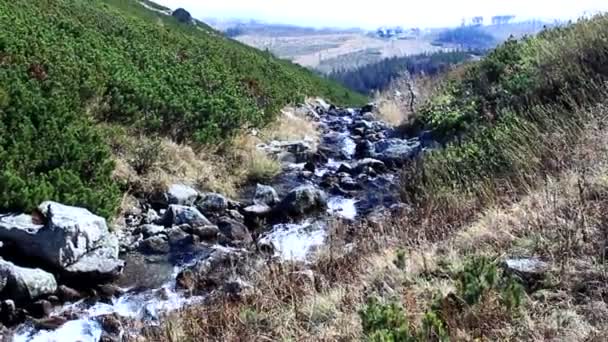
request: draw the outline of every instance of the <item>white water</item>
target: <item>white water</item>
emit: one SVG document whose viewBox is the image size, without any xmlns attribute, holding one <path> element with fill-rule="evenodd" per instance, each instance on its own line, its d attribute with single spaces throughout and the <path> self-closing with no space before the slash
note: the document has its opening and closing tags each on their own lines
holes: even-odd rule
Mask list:
<svg viewBox="0 0 608 342">
<path fill-rule="evenodd" d="M 54 314 L 55 316 L 70 312 L 79 312 L 80 319 L 69 321 L 56 330 L 37 330 L 30 326 L 24 326 L 16 331 L 13 341 L 18 342 L 61 342 L 65 341 L 98 342 L 102 333 L 102 328 L 97 319 L 103 315 L 115 314 L 127 318 L 134 318 L 144 320 L 150 324 L 156 324 L 161 313 L 174 311 L 188 305 L 202 301 L 204 297 L 193 297 L 187 298 L 174 289 L 175 279 L 180 271 L 195 264 L 199 259 L 195 259 L 187 264 L 174 268 L 171 280 L 158 289 L 152 289 L 137 293 L 128 293 L 116 299 L 110 304 L 99 302 L 92 306 L 88 307 L 84 300 L 64 306 Z M 236 250 L 218 245 L 212 247 L 217 250 L 227 249 Z"/>
<path fill-rule="evenodd" d="M 328 202 L 328 213 L 345 218 L 351 220 L 355 220 L 357 213 L 356 206 L 357 200 L 348 198 L 340 197 L 331 197 Z"/>
<path fill-rule="evenodd" d="M 325 226 L 319 222 L 314 222 L 306 221 L 300 224 L 279 224 L 274 226 L 272 231 L 261 238 L 260 241 L 265 242 L 270 242 L 275 246 L 277 253 L 282 259 L 287 260 L 302 261 L 306 260 L 314 248 L 323 244 L 326 236 Z"/>
</svg>

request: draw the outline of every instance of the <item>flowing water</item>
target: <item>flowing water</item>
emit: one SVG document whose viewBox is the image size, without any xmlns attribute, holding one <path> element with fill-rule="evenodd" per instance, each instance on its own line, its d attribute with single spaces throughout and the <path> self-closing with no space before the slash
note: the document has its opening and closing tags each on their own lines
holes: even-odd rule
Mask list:
<svg viewBox="0 0 608 342">
<path fill-rule="evenodd" d="M 283 172 L 272 185 L 282 198 L 290 189 L 303 184 L 312 184 L 328 192 L 327 212 L 291 222 L 281 222 L 268 227 L 267 232 L 258 236 L 258 242 L 272 242 L 276 249 L 277 257 L 287 260 L 307 261 L 317 248 L 325 242 L 328 221 L 333 218 L 352 222 L 373 211 L 399 203 L 398 190 L 395 170 L 369 174 L 355 172 L 351 179 L 343 170 L 354 170 L 362 158 L 356 158 L 357 143 L 369 138 L 378 141 L 389 138 L 393 131 L 382 122 L 370 119 L 370 114 L 365 115 L 354 109 L 323 110 L 319 118 L 319 126 L 322 131 L 322 138 L 319 144 L 319 150 L 324 152 L 324 158 L 311 158 L 301 163 L 285 164 Z M 149 325 L 156 324 L 160 314 L 202 301 L 205 297 L 186 297 L 175 288 L 175 278 L 181 270 L 208 256 L 213 250 L 236 251 L 217 245 L 197 251 L 189 251 L 178 257 L 161 258 L 154 263 L 127 260 L 127 274 L 133 270 L 135 275 L 128 276 L 132 280 L 122 283 L 126 294 L 107 302 L 90 303 L 87 299 L 55 309 L 55 315 L 71 314 L 75 319 L 69 321 L 55 331 L 36 330 L 31 323 L 24 324 L 16 329 L 14 341 L 99 341 L 103 330 L 98 318 L 110 314 L 116 314 L 122 317 L 144 321 Z M 343 177 L 340 181 L 327 181 L 333 177 Z M 342 188 L 348 185 L 353 187 L 349 192 Z"/>
</svg>

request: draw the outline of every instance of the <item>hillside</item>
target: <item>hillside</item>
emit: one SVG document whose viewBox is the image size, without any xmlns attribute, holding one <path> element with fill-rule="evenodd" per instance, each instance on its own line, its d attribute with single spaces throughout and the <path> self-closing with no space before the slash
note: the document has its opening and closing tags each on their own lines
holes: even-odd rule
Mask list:
<svg viewBox="0 0 608 342">
<path fill-rule="evenodd" d="M 0 134 L 0 211 L 31 209 L 43 200 L 51 199 L 88 208 L 110 217 L 117 206 L 120 190 L 110 176 L 114 169 L 107 140 L 120 128 L 123 135 L 159 135 L 181 143 L 203 144 L 220 142 L 242 127 L 266 125 L 287 104 L 298 102 L 310 95 L 320 95 L 341 103 L 362 103 L 364 98 L 292 64 L 229 39 L 202 24 L 180 24 L 174 18 L 150 10 L 131 0 L 86 1 L 82 0 L 17 0 L 0 3 Z"/>
<path fill-rule="evenodd" d="M 168 316 L 162 332 L 150 336 L 161 339 L 228 340 L 235 338 L 281 340 L 460 341 L 487 340 L 491 341 L 604 340 L 606 335 L 606 216 L 608 201 L 606 134 L 608 63 L 608 17 L 604 15 L 545 31 L 534 37 L 507 41 L 482 60 L 450 72 L 440 89 L 417 111 L 415 123 L 402 128 L 407 135 L 434 138 L 434 148 L 404 167 L 402 174 L 402 194 L 409 206 L 359 224 L 336 223 L 331 226 L 330 242 L 313 262 L 270 265 L 254 278 L 247 294 L 234 301 L 218 300 Z"/>
</svg>

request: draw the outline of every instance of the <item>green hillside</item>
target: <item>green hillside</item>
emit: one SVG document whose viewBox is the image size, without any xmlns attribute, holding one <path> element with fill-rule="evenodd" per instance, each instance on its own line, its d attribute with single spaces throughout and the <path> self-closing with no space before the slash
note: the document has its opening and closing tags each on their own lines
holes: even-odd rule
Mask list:
<svg viewBox="0 0 608 342">
<path fill-rule="evenodd" d="M 178 142 L 211 143 L 226 139 L 236 128 L 265 125 L 286 104 L 299 101 L 308 95 L 320 95 L 341 103 L 361 103 L 364 98 L 298 67 L 224 37 L 203 24 L 180 24 L 174 18 L 151 11 L 130 0 L 16 0 L 0 2 L 0 161 L 0 211 L 29 209 L 44 199 L 52 199 L 89 208 L 109 216 L 115 209 L 120 192 L 109 176 L 113 169 L 109 151 L 98 123 L 120 124 L 135 134 L 160 134 Z"/>
<path fill-rule="evenodd" d="M 554 172 L 558 164 L 566 165 L 570 149 L 581 136 L 581 128 L 589 119 L 589 108 L 606 101 L 608 76 L 608 16 L 604 15 L 582 20 L 572 25 L 546 30 L 533 37 L 507 41 L 482 60 L 454 73 L 443 86 L 419 112 L 414 128 L 429 128 L 440 141 L 447 142 L 446 148 L 426 155 L 406 181 L 407 195 L 425 199 L 435 198 L 452 199 L 460 203 L 467 194 L 473 198 L 482 199 L 534 184 L 544 174 Z"/>
</svg>

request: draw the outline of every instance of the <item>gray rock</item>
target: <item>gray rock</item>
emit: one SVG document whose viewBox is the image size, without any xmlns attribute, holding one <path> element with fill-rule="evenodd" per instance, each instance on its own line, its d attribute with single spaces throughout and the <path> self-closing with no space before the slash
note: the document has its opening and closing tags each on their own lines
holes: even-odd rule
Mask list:
<svg viewBox="0 0 608 342">
<path fill-rule="evenodd" d="M 220 231 L 218 227 L 213 225 L 209 225 L 211 226 L 202 226 L 196 227 L 192 229 L 192 234 L 198 236 L 200 239 L 205 240 L 213 240 L 217 238 Z"/>
<path fill-rule="evenodd" d="M 221 233 L 233 243 L 246 244 L 251 244 L 253 241 L 251 234 L 246 226 L 240 222 L 230 218 L 226 217 L 222 217 L 218 223 L 218 227 Z"/>
<path fill-rule="evenodd" d="M 354 167 L 354 171 L 357 173 L 361 173 L 370 168 L 379 173 L 386 172 L 387 168 L 384 162 L 381 161 L 376 159 L 370 158 L 365 158 L 363 159 L 358 161 Z"/>
<path fill-rule="evenodd" d="M 263 217 L 269 214 L 272 210 L 272 208 L 266 205 L 260 204 L 255 204 L 257 205 L 252 205 L 244 208 L 243 211 L 247 216 L 262 217 Z"/>
<path fill-rule="evenodd" d="M 28 306 L 28 313 L 35 318 L 43 318 L 47 317 L 51 314 L 53 309 L 53 305 L 47 300 L 39 300 L 35 302 Z"/>
<path fill-rule="evenodd" d="M 94 258 L 101 262 L 100 257 L 107 259 L 102 261 L 117 265 L 121 263 L 118 257 L 119 248 L 117 239 L 109 232 L 105 219 L 95 215 L 85 209 L 63 205 L 55 202 L 43 202 L 38 209 L 44 222 L 37 222 L 29 215 L 8 215 L 0 218 L 0 239 L 12 242 L 24 256 L 38 259 L 43 264 L 52 266 L 72 277 L 94 277 L 101 274 L 96 264 L 89 262 Z M 68 268 L 87 256 L 87 260 L 76 267 Z M 90 269 L 84 268 L 85 265 L 90 265 Z M 98 253 L 99 249 L 103 249 L 103 253 Z M 77 268 L 78 273 L 72 273 Z M 112 269 L 112 276 L 116 270 Z"/>
<path fill-rule="evenodd" d="M 146 224 L 152 224 L 160 219 L 160 217 L 157 212 L 153 209 L 149 209 L 144 216 L 142 221 Z"/>
<path fill-rule="evenodd" d="M 4 286 L 1 292 L 4 296 L 17 301 L 29 302 L 39 297 L 53 294 L 57 289 L 57 283 L 53 275 L 38 268 L 26 268 L 17 266 L 10 262 L 0 259 L 0 276 L 1 282 Z"/>
<path fill-rule="evenodd" d="M 259 205 L 263 205 L 272 206 L 279 202 L 279 198 L 277 193 L 275 189 L 270 186 L 263 185 L 257 184 L 253 200 L 254 204 Z"/>
<path fill-rule="evenodd" d="M 185 231 L 178 227 L 174 227 L 168 231 L 168 237 L 170 246 L 175 247 L 180 247 L 192 244 L 193 240 L 191 235 L 185 232 Z"/>
<path fill-rule="evenodd" d="M 167 237 L 163 235 L 157 235 L 144 240 L 140 245 L 140 249 L 145 253 L 150 254 L 166 254 L 170 252 L 170 248 Z"/>
<path fill-rule="evenodd" d="M 302 185 L 290 191 L 288 194 L 279 204 L 274 210 L 277 214 L 282 215 L 301 216 L 316 211 L 326 210 L 327 206 L 327 197 L 325 192 L 311 185 Z"/>
<path fill-rule="evenodd" d="M 140 230 L 144 237 L 146 238 L 164 233 L 165 231 L 165 227 L 163 226 L 155 225 L 151 224 L 147 224 L 140 227 Z"/>
<path fill-rule="evenodd" d="M 105 247 L 103 248 L 99 248 L 88 253 L 82 257 L 76 262 L 65 268 L 64 272 L 68 277 L 76 279 L 86 279 L 93 282 L 102 281 L 110 281 L 119 277 L 122 272 L 124 265 L 124 261 L 114 257 L 117 252 L 117 248 L 111 247 Z M 109 237 L 109 239 L 117 239 L 114 237 Z M 116 240 L 116 246 L 118 243 Z"/>
<path fill-rule="evenodd" d="M 197 207 L 203 214 L 208 215 L 218 215 L 222 213 L 228 209 L 229 203 L 228 199 L 224 196 L 220 194 L 216 193 L 205 193 L 197 203 Z"/>
<path fill-rule="evenodd" d="M 533 257 L 531 258 L 510 258 L 505 260 L 503 264 L 506 273 L 516 276 L 522 280 L 526 286 L 532 289 L 537 288 L 539 284 L 545 277 L 550 268 L 549 264 L 537 258 Z"/>
<path fill-rule="evenodd" d="M 83 294 L 74 289 L 71 288 L 64 285 L 59 286 L 57 293 L 62 302 L 75 302 L 83 298 Z"/>
<path fill-rule="evenodd" d="M 190 206 L 194 204 L 198 197 L 198 192 L 194 189 L 186 185 L 182 184 L 173 184 L 168 188 L 167 194 L 168 204 L 173 204 Z"/>
<path fill-rule="evenodd" d="M 421 151 L 421 143 L 417 140 L 406 140 L 394 138 L 379 141 L 374 144 L 376 154 L 376 158 L 388 163 L 401 163 L 413 157 Z"/>
<path fill-rule="evenodd" d="M 211 223 L 197 208 L 185 206 L 177 205 L 170 205 L 169 207 L 159 222 L 166 227 L 177 225 L 188 224 L 193 227 L 201 225 L 211 225 Z"/>
</svg>

